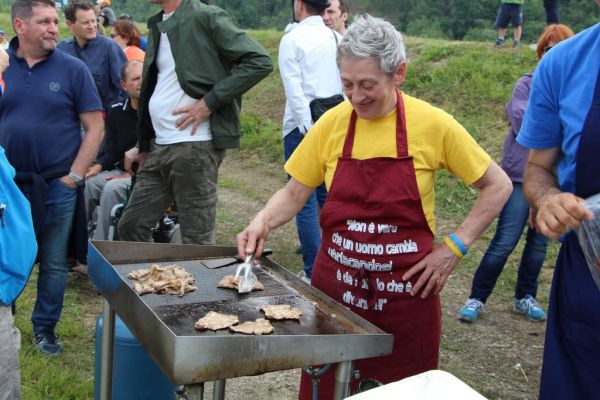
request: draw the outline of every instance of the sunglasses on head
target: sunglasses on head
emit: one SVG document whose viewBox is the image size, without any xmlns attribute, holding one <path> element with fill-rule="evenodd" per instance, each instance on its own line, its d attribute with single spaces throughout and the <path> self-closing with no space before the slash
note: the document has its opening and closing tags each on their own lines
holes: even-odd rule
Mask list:
<svg viewBox="0 0 600 400">
<path fill-rule="evenodd" d="M 545 54 L 547 52 L 555 46 L 545 46 L 543 50 Z"/>
</svg>

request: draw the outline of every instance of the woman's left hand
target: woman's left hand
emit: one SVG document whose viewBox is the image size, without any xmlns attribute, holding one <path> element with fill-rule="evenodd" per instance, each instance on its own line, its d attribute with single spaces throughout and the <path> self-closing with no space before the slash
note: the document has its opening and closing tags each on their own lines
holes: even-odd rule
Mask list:
<svg viewBox="0 0 600 400">
<path fill-rule="evenodd" d="M 403 275 L 402 279 L 406 281 L 419 272 L 423 271 L 416 284 L 414 284 L 411 291 L 411 295 L 416 296 L 422 288 L 421 298 L 424 299 L 434 290 L 433 294 L 439 294 L 443 288 L 449 276 L 459 263 L 459 259 L 443 242 L 434 247 L 432 251 L 420 261 L 412 267 Z"/>
</svg>

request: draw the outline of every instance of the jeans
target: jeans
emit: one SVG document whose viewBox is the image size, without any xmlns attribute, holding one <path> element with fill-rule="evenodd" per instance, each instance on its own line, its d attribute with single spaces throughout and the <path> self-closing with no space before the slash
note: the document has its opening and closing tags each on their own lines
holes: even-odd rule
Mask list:
<svg viewBox="0 0 600 400">
<path fill-rule="evenodd" d="M 38 334 L 44 331 L 53 332 L 56 325 L 60 318 L 67 281 L 68 268 L 67 263 L 67 248 L 73 220 L 78 189 L 68 187 L 58 179 L 50 184 L 48 189 L 45 208 L 44 225 L 39 244 L 39 273 L 37 285 L 37 296 L 31 319 L 34 333 Z"/>
<path fill-rule="evenodd" d="M 470 298 L 476 298 L 485 303 L 492 291 L 503 269 L 508 257 L 517 245 L 529 217 L 529 206 L 525 200 L 521 183 L 513 182 L 513 191 L 507 202 L 500 213 L 495 234 L 474 276 Z M 527 231 L 526 242 L 520 261 L 515 292 L 515 298 L 522 299 L 526 294 L 536 297 L 538 284 L 537 279 L 545 258 L 548 239 L 529 227 Z"/>
<path fill-rule="evenodd" d="M 313 264 L 321 244 L 321 232 L 319 222 L 319 211 L 323 206 L 327 197 L 327 192 L 323 183 L 310 195 L 304 206 L 296 216 L 296 224 L 302 252 L 304 268 L 307 277 L 311 278 Z M 284 137 L 284 153 L 286 162 L 303 139 L 305 135 L 302 135 L 297 127 Z"/>
</svg>

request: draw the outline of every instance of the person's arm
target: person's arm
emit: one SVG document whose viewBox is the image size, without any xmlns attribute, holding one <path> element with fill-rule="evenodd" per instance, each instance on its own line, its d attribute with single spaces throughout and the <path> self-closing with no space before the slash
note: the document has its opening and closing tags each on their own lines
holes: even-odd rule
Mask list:
<svg viewBox="0 0 600 400">
<path fill-rule="evenodd" d="M 104 130 L 104 123 L 101 111 L 91 111 L 79 114 L 79 116 L 85 132 L 82 143 L 75 159 L 71 167 L 71 171 L 80 177 L 84 177 L 88 167 L 96 157 L 103 138 Z M 73 187 L 78 185 L 66 175 L 59 179 L 68 186 Z"/>
<path fill-rule="evenodd" d="M 203 28 L 208 30 L 208 35 L 214 42 L 221 56 L 228 60 L 233 66 L 229 74 L 215 84 L 212 88 L 204 97 L 206 105 L 209 109 L 214 110 L 238 98 L 273 71 L 273 63 L 266 50 L 254 39 L 247 33 L 242 31 L 235 26 L 224 11 L 220 10 L 203 17 L 199 22 Z"/>
<path fill-rule="evenodd" d="M 294 52 L 294 48 L 284 39 L 281 44 L 279 52 L 279 57 L 278 62 L 285 93 L 286 101 L 290 108 L 294 121 L 294 125 L 298 127 L 301 133 L 307 133 L 313 124 L 309 106 L 309 102 L 304 92 L 302 85 L 302 73 L 301 68 L 296 59 Z"/>
<path fill-rule="evenodd" d="M 512 184 L 502 169 L 493 161 L 481 178 L 472 185 L 480 191 L 479 195 L 467 217 L 457 230 L 455 234 L 467 248 L 477 239 L 499 213 L 512 191 Z M 411 291 L 411 295 L 417 295 L 422 289 L 421 298 L 426 298 L 432 291 L 436 294 L 442 290 L 449 276 L 459 263 L 459 259 L 443 241 L 435 246 L 430 254 L 425 257 L 404 274 L 403 279 L 407 280 L 417 273 L 423 272 Z"/>
<path fill-rule="evenodd" d="M 235 27 L 225 12 L 219 11 L 208 16 L 204 15 L 198 20 L 198 28 L 206 30 L 206 36 L 210 37 L 218 49 L 220 55 L 232 63 L 232 67 L 229 74 L 214 84 L 210 91 L 202 98 L 188 106 L 173 110 L 173 115 L 182 115 L 176 122 L 177 129 L 183 130 L 192 125 L 192 136 L 203 121 L 207 120 L 214 110 L 239 98 L 247 91 L 269 74 L 273 69 L 272 61 L 265 49 L 248 34 Z"/>
<path fill-rule="evenodd" d="M 542 150 L 531 150 L 525 172 L 524 191 L 526 199 L 536 211 L 536 227 L 540 233 L 550 238 L 557 238 L 564 234 L 566 230 L 578 227 L 582 219 L 590 219 L 593 215 L 585 206 L 583 199 L 571 193 L 561 191 L 557 183 L 554 168 L 560 154 L 560 149 L 556 147 Z"/>
<path fill-rule="evenodd" d="M 236 237 L 239 256 L 243 259 L 250 253 L 255 252 L 255 258 L 259 258 L 263 251 L 265 242 L 270 232 L 276 228 L 281 226 L 288 222 L 300 211 L 315 188 L 310 187 L 303 184 L 293 178 L 291 178 L 286 185 L 271 197 L 264 208 L 260 211 L 245 229 L 240 233 Z"/>
</svg>

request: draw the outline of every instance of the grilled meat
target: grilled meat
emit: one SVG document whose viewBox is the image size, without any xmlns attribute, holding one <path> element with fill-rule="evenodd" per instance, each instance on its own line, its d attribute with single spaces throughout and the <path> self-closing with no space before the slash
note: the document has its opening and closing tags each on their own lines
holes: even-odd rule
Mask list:
<svg viewBox="0 0 600 400">
<path fill-rule="evenodd" d="M 293 308 L 287 304 L 283 304 L 279 305 L 266 305 L 260 308 L 265 313 L 265 317 L 270 320 L 281 320 L 290 319 L 299 320 L 302 313 L 299 308 Z"/>
<path fill-rule="evenodd" d="M 238 286 L 239 282 L 238 280 L 235 280 L 234 275 L 225 275 L 219 282 L 217 286 L 220 288 L 224 288 L 238 290 Z M 261 282 L 257 281 L 253 289 L 251 290 L 255 291 L 259 291 L 264 290 L 264 286 Z"/>
<path fill-rule="evenodd" d="M 214 331 L 227 328 L 234 324 L 238 323 L 239 321 L 238 317 L 234 315 L 230 315 L 218 313 L 219 312 L 209 311 L 205 316 L 199 319 L 194 325 L 196 329 L 203 330 L 212 330 Z"/>
<path fill-rule="evenodd" d="M 141 269 L 132 271 L 128 274 L 128 278 L 138 281 L 133 284 L 133 289 L 140 295 L 151 293 L 164 293 L 182 296 L 186 293 L 197 290 L 193 284 L 195 280 L 193 276 L 183 268 L 174 264 L 164 267 L 153 263 L 149 269 Z"/>
<path fill-rule="evenodd" d="M 241 333 L 251 335 L 256 335 L 269 334 L 273 332 L 273 327 L 269 321 L 263 318 L 259 318 L 255 321 L 248 321 L 241 324 L 237 325 L 230 326 L 230 330 L 237 333 Z"/>
</svg>

